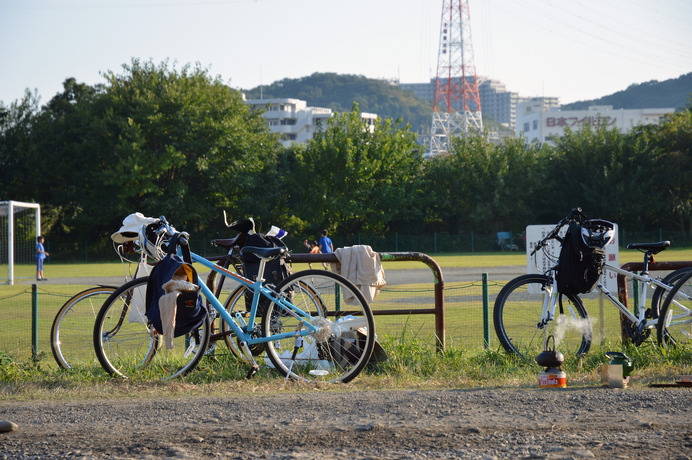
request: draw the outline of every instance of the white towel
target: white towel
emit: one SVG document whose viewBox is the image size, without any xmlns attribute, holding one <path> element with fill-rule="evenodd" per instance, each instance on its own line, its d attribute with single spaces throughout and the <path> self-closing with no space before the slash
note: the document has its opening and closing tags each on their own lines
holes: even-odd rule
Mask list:
<svg viewBox="0 0 692 460">
<path fill-rule="evenodd" d="M 159 300 L 159 306 L 166 349 L 174 349 L 174 336 L 176 321 L 177 303 L 177 299 L 181 291 L 198 290 L 199 288 L 194 284 L 186 281 L 186 275 L 176 276 L 162 286 L 166 293 Z"/>
<path fill-rule="evenodd" d="M 358 245 L 342 248 L 337 248 L 334 253 L 340 264 L 335 264 L 334 271 L 342 275 L 354 284 L 363 294 L 367 302 L 371 303 L 383 287 L 387 284 L 385 280 L 384 271 L 381 264 L 381 259 L 379 254 L 373 251 L 371 247 L 367 245 Z M 345 298 L 345 303 L 354 304 L 354 299 Z"/>
</svg>

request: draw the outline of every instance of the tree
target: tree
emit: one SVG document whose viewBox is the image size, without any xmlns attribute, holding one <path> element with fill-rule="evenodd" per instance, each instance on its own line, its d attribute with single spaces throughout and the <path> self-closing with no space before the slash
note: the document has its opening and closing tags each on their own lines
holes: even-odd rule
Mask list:
<svg viewBox="0 0 692 460">
<path fill-rule="evenodd" d="M 490 232 L 505 230 L 521 231 L 535 207 L 533 198 L 540 181 L 536 178 L 539 149 L 537 145 L 526 147 L 521 139 L 507 139 L 498 144 L 491 143 L 484 134 L 472 134 L 467 136 L 452 138 L 450 153 L 434 157 L 426 164 L 425 177 L 427 184 L 428 209 L 433 213 L 431 220 L 439 222 L 437 228 L 453 233 L 481 228 Z"/>
<path fill-rule="evenodd" d="M 304 220 L 313 224 L 313 228 L 325 228 L 347 234 L 353 234 L 363 231 L 379 232 L 388 230 L 390 222 L 407 218 L 415 207 L 416 183 L 420 176 L 422 159 L 420 148 L 415 142 L 415 136 L 407 127 L 397 129 L 391 119 L 377 119 L 372 128 L 362 119 L 358 105 L 354 104 L 351 113 L 337 113 L 327 121 L 327 126 L 318 132 L 307 146 L 296 151 L 297 159 L 291 180 L 293 202 L 298 215 Z"/>
<path fill-rule="evenodd" d="M 26 90 L 23 98 L 16 102 L 11 103 L 9 107 L 0 102 L 0 178 L 0 200 L 33 201 L 32 189 L 27 186 L 26 179 L 31 177 L 28 159 L 34 149 L 32 138 L 36 116 L 39 111 L 39 97 Z"/>
<path fill-rule="evenodd" d="M 133 60 L 131 65 L 125 65 L 123 74 L 105 73 L 107 84 L 93 88 L 78 84 L 72 79 L 66 80 L 63 92 L 55 96 L 32 120 L 30 145 L 32 154 L 22 157 L 24 167 L 33 174 L 28 179 L 32 192 L 32 198 L 60 211 L 59 227 L 66 234 L 62 244 L 68 251 L 70 241 L 95 240 L 109 246 L 108 236 L 119 227 L 122 219 L 132 212 L 139 211 L 152 216 L 165 215 L 180 229 L 196 232 L 218 227 L 223 208 L 233 215 L 245 214 L 268 185 L 257 181 L 260 171 L 273 168 L 279 144 L 260 115 L 249 111 L 240 94 L 198 67 L 170 68 L 166 62 L 158 66 Z"/>
<path fill-rule="evenodd" d="M 651 181 L 660 195 L 656 203 L 661 225 L 672 224 L 692 237 L 692 186 L 690 180 L 692 173 L 692 103 L 690 108 L 669 116 L 659 125 L 646 127 L 646 133 L 651 145 L 652 156 Z"/>
</svg>

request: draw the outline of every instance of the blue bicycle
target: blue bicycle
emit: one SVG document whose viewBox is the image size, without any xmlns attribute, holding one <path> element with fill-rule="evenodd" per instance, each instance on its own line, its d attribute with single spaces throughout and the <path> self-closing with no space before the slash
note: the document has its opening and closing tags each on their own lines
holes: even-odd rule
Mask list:
<svg viewBox="0 0 692 460">
<path fill-rule="evenodd" d="M 173 348 L 163 347 L 163 335 L 150 325 L 143 315 L 148 277 L 139 278 L 121 286 L 106 300 L 96 318 L 93 337 L 96 354 L 101 365 L 111 375 L 127 378 L 137 376 L 158 379 L 168 379 L 185 375 L 194 369 L 209 350 L 210 324 L 217 318 L 224 321 L 228 342 L 236 344 L 244 360 L 250 364 L 249 377 L 262 367 L 273 368 L 285 377 L 303 381 L 348 382 L 357 376 L 367 364 L 373 352 L 376 336 L 372 311 L 360 291 L 347 279 L 335 273 L 324 270 L 306 270 L 295 273 L 273 286 L 262 279 L 267 261 L 288 256 L 286 248 L 243 247 L 242 253 L 256 255 L 261 260 L 258 276 L 254 281 L 211 262 L 189 250 L 188 233 L 176 231 L 163 216 L 140 232 L 139 245 L 158 260 L 163 253 L 173 251 L 238 285 L 225 303 L 225 307 L 206 285 L 199 283 L 200 292 L 206 301 L 207 314 L 201 326 L 174 339 Z"/>
</svg>

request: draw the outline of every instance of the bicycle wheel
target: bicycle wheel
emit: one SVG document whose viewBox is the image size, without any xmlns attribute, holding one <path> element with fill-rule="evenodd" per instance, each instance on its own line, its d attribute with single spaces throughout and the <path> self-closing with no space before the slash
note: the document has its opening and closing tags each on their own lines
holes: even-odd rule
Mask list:
<svg viewBox="0 0 692 460">
<path fill-rule="evenodd" d="M 193 369 L 204 355 L 207 349 L 210 333 L 210 324 L 208 314 L 199 328 L 185 335 L 175 338 L 173 346 L 170 350 L 163 346 L 163 336 L 159 334 L 141 318 L 145 308 L 146 287 L 149 277 L 143 277 L 127 283 L 116 290 L 105 302 L 97 316 L 93 332 L 93 342 L 97 357 L 102 367 L 111 375 L 120 377 L 129 378 L 136 376 L 153 379 L 168 379 L 184 375 Z"/>
<path fill-rule="evenodd" d="M 662 304 L 666 296 L 671 291 L 657 286 L 654 291 L 651 302 L 651 312 L 646 316 L 654 319 L 659 317 Z M 667 285 L 674 287 L 676 283 L 692 269 L 692 267 L 686 267 L 679 269 L 672 272 L 662 279 L 662 282 Z"/>
<path fill-rule="evenodd" d="M 349 280 L 335 273 L 322 270 L 306 270 L 293 275 L 278 284 L 276 290 L 300 310 L 310 315 L 310 322 L 318 328 L 316 333 L 297 340 L 293 334 L 288 337 L 267 342 L 266 349 L 270 362 L 282 375 L 305 381 L 348 382 L 357 376 L 367 364 L 372 354 L 375 341 L 375 328 L 373 314 L 362 294 Z M 262 329 L 264 336 L 296 332 L 301 329 L 303 319 L 271 302 L 263 316 Z"/>
<path fill-rule="evenodd" d="M 559 294 L 554 318 L 548 321 L 542 317 L 544 300 L 552 288 L 551 278 L 545 275 L 531 274 L 518 277 L 506 284 L 496 298 L 493 315 L 495 329 L 498 339 L 506 351 L 531 360 L 545 349 L 546 340 L 550 334 L 554 336 L 556 345 L 565 356 L 579 356 L 587 353 L 591 344 L 591 327 L 588 315 L 580 299 L 576 296 Z"/>
<path fill-rule="evenodd" d="M 692 271 L 688 271 L 684 277 L 680 278 L 674 287 L 667 296 L 661 308 L 661 312 L 657 326 L 657 336 L 659 344 L 666 348 L 672 348 L 684 346 L 689 347 L 692 342 Z"/>
<path fill-rule="evenodd" d="M 99 286 L 86 289 L 73 296 L 60 308 L 54 319 L 51 330 L 51 347 L 53 355 L 58 365 L 63 369 L 73 369 L 77 367 L 90 366 L 97 363 L 92 344 L 92 336 L 95 319 L 102 304 L 116 289 L 116 287 L 106 286 Z"/>
</svg>

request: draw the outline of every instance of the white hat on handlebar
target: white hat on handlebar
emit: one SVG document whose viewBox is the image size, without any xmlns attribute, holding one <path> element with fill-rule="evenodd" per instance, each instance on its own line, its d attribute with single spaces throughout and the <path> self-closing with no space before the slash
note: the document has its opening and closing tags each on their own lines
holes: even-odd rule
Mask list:
<svg viewBox="0 0 692 460">
<path fill-rule="evenodd" d="M 111 237 L 114 242 L 118 244 L 121 244 L 132 241 L 136 241 L 139 237 L 140 233 L 142 227 L 158 221 L 158 219 L 146 217 L 140 212 L 136 212 L 127 216 L 123 221 L 122 227 L 117 232 L 113 233 Z"/>
</svg>

